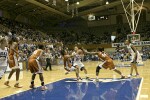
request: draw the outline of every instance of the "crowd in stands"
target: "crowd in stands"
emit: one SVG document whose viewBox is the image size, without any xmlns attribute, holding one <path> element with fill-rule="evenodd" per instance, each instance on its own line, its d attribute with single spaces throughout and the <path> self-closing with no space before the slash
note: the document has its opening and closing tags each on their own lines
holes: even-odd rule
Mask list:
<svg viewBox="0 0 150 100">
<path fill-rule="evenodd" d="M 0 16 L 0 22 L 1 26 L 6 27 L 0 30 L 1 32 L 5 32 L 7 30 L 12 30 L 15 31 L 16 34 L 19 35 L 23 36 L 25 41 L 39 42 L 52 43 L 56 43 L 61 41 L 65 44 L 95 44 L 110 43 L 112 42 L 111 40 L 111 36 L 114 31 L 116 32 L 116 37 L 114 41 L 113 42 L 117 42 L 116 43 L 120 42 L 124 42 L 127 37 L 127 34 L 131 33 L 129 28 L 128 25 L 129 24 L 126 24 L 120 28 L 120 26 L 116 26 L 115 24 L 112 28 L 112 25 L 108 26 L 93 27 L 93 28 L 86 29 L 83 31 L 69 30 L 69 29 L 65 31 L 60 32 L 50 33 L 46 34 L 40 31 L 22 23 L 17 22 L 9 19 L 1 18 Z M 141 40 L 148 41 L 150 40 L 150 38 L 146 38 L 149 37 L 150 37 L 150 23 L 147 22 L 144 27 L 140 28 L 142 30 L 138 30 L 138 32 L 137 33 L 141 35 Z M 5 30 L 3 29 L 7 29 Z"/>
<path fill-rule="evenodd" d="M 9 19 L 1 18 L 0 16 L 0 32 L 1 34 L 6 33 L 6 34 L 10 32 L 15 36 L 22 36 L 23 38 L 23 42 L 22 40 L 20 46 L 19 44 L 19 49 L 21 50 L 24 55 L 23 54 L 22 60 L 27 60 L 27 59 L 31 54 L 37 47 L 36 43 L 37 44 L 42 43 L 49 43 L 49 45 L 47 45 L 47 49 L 50 49 L 52 54 L 53 59 L 54 58 L 58 58 L 60 56 L 59 49 L 61 47 L 56 45 L 61 43 L 59 43 L 59 42 L 50 35 L 45 34 L 42 32 L 22 23 L 17 22 Z"/>
<path fill-rule="evenodd" d="M 128 24 L 124 24 L 122 25 L 116 25 L 112 26 L 114 25 L 104 26 L 94 27 L 83 30 L 82 29 L 80 30 L 69 30 L 69 29 L 65 31 L 61 32 L 60 32 L 53 34 L 53 37 L 57 38 L 57 40 L 61 40 L 64 42 L 62 43 L 69 44 L 78 44 L 76 43 L 85 44 L 99 44 L 110 43 L 114 42 L 115 43 L 119 43 L 123 42 L 127 39 L 127 35 L 130 34 L 131 34 L 131 32 Z M 146 38 L 149 37 L 150 37 L 150 22 L 145 23 L 144 25 L 140 25 L 138 26 L 139 28 L 136 33 L 141 35 L 141 41 L 150 41 L 150 38 Z M 113 42 L 111 39 L 111 36 L 114 36 L 115 35 L 116 37 Z M 115 34 L 112 33 L 115 32 Z"/>
<path fill-rule="evenodd" d="M 49 43 L 53 43 L 57 42 L 57 40 L 52 38 L 51 35 L 47 35 L 44 33 L 40 31 L 29 26 L 22 23 L 17 22 L 9 19 L 7 19 L 0 17 L 0 22 L 2 29 L 0 30 L 1 34 L 2 32 L 6 32 L 10 31 L 13 32 L 18 36 L 23 36 L 25 41 L 32 42 L 42 42 Z"/>
<path fill-rule="evenodd" d="M 107 43 L 111 43 L 111 34 L 107 32 L 104 32 L 106 33 L 100 35 L 96 35 L 93 33 L 87 31 L 77 32 L 70 30 L 72 31 L 67 30 L 69 31 L 64 31 L 61 33 L 56 33 L 52 35 L 58 39 L 58 40 L 62 40 L 64 44 L 69 44 L 67 45 L 74 44 L 96 44 Z"/>
<path fill-rule="evenodd" d="M 61 57 L 59 51 L 61 50 L 62 46 L 62 44 L 84 44 L 96 44 L 107 43 L 111 43 L 111 38 L 112 33 L 110 32 L 104 31 L 106 32 L 97 33 L 100 31 L 95 31 L 95 29 L 91 29 L 88 31 L 83 31 L 77 32 L 72 30 L 70 31 L 64 31 L 61 33 L 50 34 L 46 34 L 25 24 L 21 23 L 9 19 L 1 18 L 0 16 L 0 33 L 6 33 L 11 32 L 17 36 L 21 36 L 23 37 L 23 41 L 20 45 L 19 48 L 22 52 L 24 54 L 22 58 L 23 60 L 27 60 L 27 59 L 31 54 L 37 47 L 36 43 L 48 43 L 50 44 L 45 47 L 51 51 L 52 59 L 62 58 Z M 120 32 L 115 40 L 115 42 L 123 42 L 126 38 L 126 33 L 122 33 L 120 30 Z M 94 56 L 90 56 L 88 55 L 86 56 L 85 56 L 84 60 L 98 60 L 98 57 Z M 146 28 L 145 31 L 146 37 L 150 37 L 150 29 L 148 28 L 150 25 L 150 24 L 146 24 Z M 143 50 L 143 54 L 150 55 L 149 52 L 146 51 L 150 51 L 145 49 L 145 47 L 143 47 L 142 52 Z M 115 53 L 110 55 L 113 57 L 111 58 L 115 58 Z M 148 41 L 150 38 L 143 38 L 143 39 Z M 97 27 L 96 29 L 98 29 Z"/>
</svg>

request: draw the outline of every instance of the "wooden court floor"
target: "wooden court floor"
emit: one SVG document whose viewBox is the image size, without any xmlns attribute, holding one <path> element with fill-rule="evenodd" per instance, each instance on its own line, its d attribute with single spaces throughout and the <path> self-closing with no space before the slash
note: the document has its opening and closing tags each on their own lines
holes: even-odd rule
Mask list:
<svg viewBox="0 0 150 100">
<path fill-rule="evenodd" d="M 13 76 L 12 79 L 10 82 L 11 87 L 6 87 L 4 84 L 5 81 L 8 75 L 6 72 L 5 76 L 0 80 L 0 98 L 5 97 L 9 95 L 15 94 L 29 89 L 29 87 L 31 79 L 31 73 L 28 71 L 25 70 L 21 72 L 20 78 L 20 84 L 23 85 L 23 88 L 18 89 L 13 87 L 13 86 L 15 83 L 15 79 Z M 140 77 L 143 77 L 143 81 L 139 100 L 150 100 L 150 66 L 150 60 L 146 60 L 148 61 L 144 61 L 144 66 L 137 67 L 139 71 Z M 46 84 L 57 81 L 61 79 L 68 78 L 75 78 L 75 73 L 73 72 L 67 75 L 64 74 L 65 72 L 62 65 L 60 66 L 54 65 L 56 66 L 52 66 L 52 71 L 44 71 L 44 76 L 45 84 Z M 88 62 L 84 62 L 85 65 L 88 72 L 88 76 L 92 78 L 95 78 L 95 69 L 97 65 L 101 63 L 102 62 L 94 61 L 90 61 Z M 100 71 L 99 78 L 112 78 L 114 77 L 119 78 L 120 76 L 115 73 L 114 72 L 109 70 L 104 70 L 104 69 Z M 125 76 L 129 75 L 130 71 L 130 67 L 120 67 L 116 68 L 119 69 Z M 37 75 L 35 80 L 35 84 L 36 86 L 40 86 L 39 76 Z M 83 78 L 85 77 L 83 72 L 80 72 L 80 76 Z M 115 61 L 115 64 L 124 64 L 121 62 Z M 127 64 L 130 62 L 126 62 Z"/>
</svg>

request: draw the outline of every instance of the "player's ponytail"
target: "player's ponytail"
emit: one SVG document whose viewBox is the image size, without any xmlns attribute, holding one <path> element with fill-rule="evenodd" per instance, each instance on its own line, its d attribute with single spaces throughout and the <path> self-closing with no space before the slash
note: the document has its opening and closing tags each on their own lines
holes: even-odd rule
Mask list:
<svg viewBox="0 0 150 100">
<path fill-rule="evenodd" d="M 39 46 L 38 44 L 39 49 L 43 49 L 42 50 L 44 49 L 44 45 L 40 44 Z"/>
<path fill-rule="evenodd" d="M 98 50 L 98 51 L 103 52 L 104 50 L 104 48 L 103 47 L 99 47 Z"/>
<path fill-rule="evenodd" d="M 63 57 L 65 54 L 65 50 L 61 50 L 60 52 Z"/>
</svg>

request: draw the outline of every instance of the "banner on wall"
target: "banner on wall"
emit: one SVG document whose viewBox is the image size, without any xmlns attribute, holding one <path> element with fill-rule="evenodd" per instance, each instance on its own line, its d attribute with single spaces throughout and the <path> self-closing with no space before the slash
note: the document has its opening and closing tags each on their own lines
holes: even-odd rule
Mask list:
<svg viewBox="0 0 150 100">
<path fill-rule="evenodd" d="M 132 43 L 133 45 L 138 46 L 150 45 L 150 41 L 140 41 Z M 112 47 L 118 47 L 116 46 L 123 47 L 125 46 L 124 43 L 112 43 Z"/>
</svg>

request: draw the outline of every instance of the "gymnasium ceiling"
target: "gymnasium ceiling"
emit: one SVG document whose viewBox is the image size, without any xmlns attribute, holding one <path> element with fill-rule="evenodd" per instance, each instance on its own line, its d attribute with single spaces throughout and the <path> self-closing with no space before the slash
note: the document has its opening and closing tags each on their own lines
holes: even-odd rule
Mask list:
<svg viewBox="0 0 150 100">
<path fill-rule="evenodd" d="M 96 15 L 102 12 L 108 12 L 109 9 L 112 9 L 117 7 L 118 6 L 122 7 L 121 6 L 121 0 L 68 0 L 69 4 L 69 12 L 67 12 L 67 2 L 64 0 L 57 0 L 56 1 L 56 5 L 52 2 L 56 0 L 53 0 L 48 0 L 48 2 L 45 0 L 0 0 L 0 9 L 5 10 L 9 12 L 12 12 L 17 15 L 22 15 L 28 17 L 35 17 L 38 19 L 44 19 L 48 21 L 60 21 L 72 18 L 72 9 L 78 9 L 78 14 L 75 14 L 75 16 L 84 16 L 84 17 L 92 13 Z M 150 6 L 150 0 L 145 0 L 144 5 L 147 9 L 149 12 Z M 130 1 L 128 0 L 122 0 L 127 3 Z M 76 2 L 80 2 L 79 6 L 78 4 L 77 6 Z M 141 0 L 140 0 L 136 0 L 134 1 L 141 2 Z M 110 2 L 106 5 L 106 1 Z M 76 12 L 75 10 L 74 12 Z"/>
</svg>

